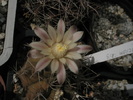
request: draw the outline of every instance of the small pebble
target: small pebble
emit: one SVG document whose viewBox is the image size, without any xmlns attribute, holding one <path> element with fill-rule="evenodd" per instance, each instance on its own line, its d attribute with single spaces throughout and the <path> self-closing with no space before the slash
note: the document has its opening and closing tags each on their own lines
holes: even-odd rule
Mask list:
<svg viewBox="0 0 133 100">
<path fill-rule="evenodd" d="M 0 40 L 5 38 L 5 33 L 0 33 Z"/>
<path fill-rule="evenodd" d="M 7 0 L 1 0 L 1 5 L 3 6 L 7 5 Z"/>
</svg>

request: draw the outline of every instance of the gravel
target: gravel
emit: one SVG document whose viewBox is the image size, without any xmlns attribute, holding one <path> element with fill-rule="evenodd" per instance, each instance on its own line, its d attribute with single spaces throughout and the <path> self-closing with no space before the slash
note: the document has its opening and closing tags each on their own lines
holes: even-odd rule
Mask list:
<svg viewBox="0 0 133 100">
<path fill-rule="evenodd" d="M 93 32 L 95 33 L 96 37 L 95 39 L 98 49 L 101 50 L 107 49 L 112 47 L 115 46 L 128 42 L 133 40 L 133 23 L 131 19 L 126 13 L 123 8 L 116 4 L 105 3 L 98 11 L 99 13 L 99 17 L 96 17 L 95 20 L 93 28 Z M 128 70 L 129 67 L 130 69 L 133 64 L 133 54 L 128 55 L 124 56 L 111 60 L 108 61 L 110 64 L 115 65 L 120 67 L 121 66 L 126 70 Z"/>
<path fill-rule="evenodd" d="M 0 0 L 0 54 L 3 52 L 4 44 L 5 35 L 6 25 L 7 11 L 7 7 L 8 9 L 7 2 L 8 4 L 7 0 Z"/>
</svg>

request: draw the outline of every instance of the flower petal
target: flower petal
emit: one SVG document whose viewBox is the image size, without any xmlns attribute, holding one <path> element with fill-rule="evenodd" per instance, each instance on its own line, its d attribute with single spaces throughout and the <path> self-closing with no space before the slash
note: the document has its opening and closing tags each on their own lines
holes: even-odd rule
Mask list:
<svg viewBox="0 0 133 100">
<path fill-rule="evenodd" d="M 51 53 L 47 56 L 51 59 L 54 59 L 55 57 L 55 55 L 54 57 L 52 53 Z"/>
<path fill-rule="evenodd" d="M 37 25 L 31 24 L 31 27 L 34 31 L 37 36 L 44 41 L 48 39 L 49 39 L 49 37 L 46 31 L 42 28 L 35 26 Z"/>
<path fill-rule="evenodd" d="M 41 53 L 41 54 L 46 55 L 50 55 L 51 51 L 51 49 L 49 48 L 45 49 L 43 49 Z"/>
<path fill-rule="evenodd" d="M 75 47 L 73 48 L 67 51 L 70 52 L 75 52 L 79 50 L 79 47 Z"/>
<path fill-rule="evenodd" d="M 80 54 L 76 52 L 68 52 L 66 56 L 65 57 L 72 59 L 81 59 L 82 58 L 81 54 Z"/>
<path fill-rule="evenodd" d="M 86 53 L 91 51 L 92 49 L 93 48 L 89 45 L 78 45 L 77 47 L 80 49 L 76 52 L 81 53 Z"/>
<path fill-rule="evenodd" d="M 72 43 L 68 44 L 68 50 L 69 50 L 77 46 L 77 43 Z"/>
<path fill-rule="evenodd" d="M 0 76 L 0 83 L 3 87 L 4 91 L 6 91 L 6 86 L 4 81 L 1 75 Z"/>
<path fill-rule="evenodd" d="M 61 63 L 59 63 L 59 66 L 57 75 L 57 79 L 59 84 L 63 84 L 66 78 L 66 73 L 64 65 Z"/>
<path fill-rule="evenodd" d="M 60 58 L 59 61 L 64 64 L 66 64 L 66 59 L 64 58 Z"/>
<path fill-rule="evenodd" d="M 64 34 L 65 30 L 65 24 L 63 20 L 61 19 L 60 19 L 57 25 L 57 32 L 60 34 Z"/>
<path fill-rule="evenodd" d="M 73 35 L 73 39 L 72 37 L 73 42 L 75 42 L 79 40 L 82 36 L 83 35 L 83 31 L 77 31 L 79 32 L 75 32 Z"/>
<path fill-rule="evenodd" d="M 40 60 L 38 62 L 35 68 L 35 72 L 40 71 L 47 67 L 48 65 L 51 61 L 51 59 L 47 57 L 45 57 Z"/>
<path fill-rule="evenodd" d="M 51 64 L 51 69 L 52 73 L 54 73 L 58 70 L 59 66 L 59 61 L 57 59 L 53 59 L 52 63 Z"/>
<path fill-rule="evenodd" d="M 78 72 L 78 68 L 77 64 L 73 61 L 69 59 L 65 60 L 67 61 L 67 65 L 70 70 L 74 73 L 77 74 Z"/>
<path fill-rule="evenodd" d="M 56 39 L 56 31 L 52 26 L 48 25 L 48 32 L 52 40 L 55 41 Z"/>
<path fill-rule="evenodd" d="M 67 45 L 71 43 L 73 41 L 71 40 L 67 40 L 63 43 Z"/>
<path fill-rule="evenodd" d="M 49 47 L 43 43 L 39 42 L 32 42 L 28 45 L 35 49 L 40 50 L 42 50 Z"/>
<path fill-rule="evenodd" d="M 40 58 L 44 56 L 40 53 L 41 52 L 35 49 L 30 50 L 27 54 L 27 57 L 36 58 Z"/>
<path fill-rule="evenodd" d="M 60 42 L 63 38 L 63 37 L 65 30 L 65 24 L 63 20 L 61 19 L 60 19 L 57 25 L 57 42 Z"/>
<path fill-rule="evenodd" d="M 61 34 L 57 34 L 56 42 L 58 42 L 62 41 L 63 37 L 63 35 Z"/>
<path fill-rule="evenodd" d="M 75 26 L 71 26 L 68 30 L 64 35 L 63 41 L 64 43 L 68 40 L 72 39 L 73 33 L 74 33 L 78 30 L 77 29 Z"/>
<path fill-rule="evenodd" d="M 52 46 L 54 42 L 53 40 L 49 39 L 47 39 L 46 42 L 48 46 Z"/>
</svg>

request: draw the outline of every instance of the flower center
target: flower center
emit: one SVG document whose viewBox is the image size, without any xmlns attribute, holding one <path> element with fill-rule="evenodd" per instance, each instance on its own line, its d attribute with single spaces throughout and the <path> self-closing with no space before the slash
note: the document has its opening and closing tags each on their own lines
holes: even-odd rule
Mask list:
<svg viewBox="0 0 133 100">
<path fill-rule="evenodd" d="M 52 48 L 52 52 L 55 57 L 55 58 L 59 58 L 63 57 L 66 53 L 68 49 L 68 46 L 64 44 L 60 43 L 57 43 L 53 45 Z"/>
</svg>

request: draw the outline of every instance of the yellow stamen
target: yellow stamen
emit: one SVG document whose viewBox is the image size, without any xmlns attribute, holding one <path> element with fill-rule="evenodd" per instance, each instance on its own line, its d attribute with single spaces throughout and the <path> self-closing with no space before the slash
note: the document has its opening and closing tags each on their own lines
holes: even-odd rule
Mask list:
<svg viewBox="0 0 133 100">
<path fill-rule="evenodd" d="M 66 54 L 68 47 L 67 45 L 61 43 L 58 43 L 54 44 L 52 48 L 52 52 L 55 57 L 56 58 L 60 58 L 64 56 Z"/>
</svg>

